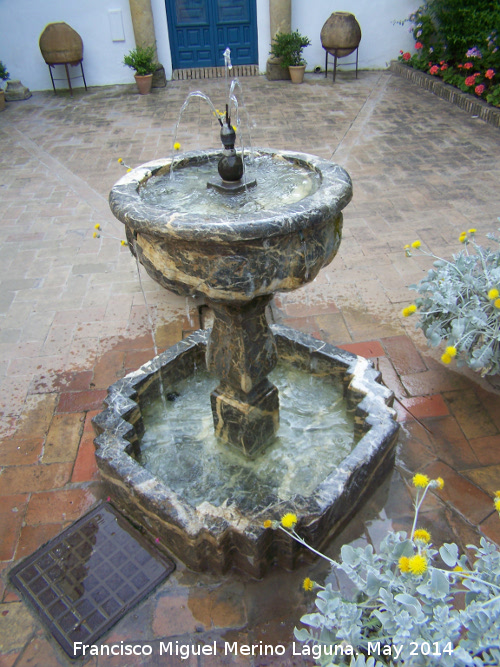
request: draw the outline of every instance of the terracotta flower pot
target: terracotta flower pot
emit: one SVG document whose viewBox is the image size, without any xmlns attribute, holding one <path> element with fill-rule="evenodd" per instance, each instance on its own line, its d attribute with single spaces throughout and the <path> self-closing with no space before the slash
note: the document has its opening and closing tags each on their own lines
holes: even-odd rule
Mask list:
<svg viewBox="0 0 500 667">
<path fill-rule="evenodd" d="M 290 77 L 293 84 L 294 83 L 299 84 L 303 82 L 305 70 L 305 64 L 300 66 L 289 66 Z"/>
<path fill-rule="evenodd" d="M 152 85 L 153 74 L 143 75 L 137 75 L 136 73 L 135 78 L 140 95 L 150 94 Z"/>
</svg>

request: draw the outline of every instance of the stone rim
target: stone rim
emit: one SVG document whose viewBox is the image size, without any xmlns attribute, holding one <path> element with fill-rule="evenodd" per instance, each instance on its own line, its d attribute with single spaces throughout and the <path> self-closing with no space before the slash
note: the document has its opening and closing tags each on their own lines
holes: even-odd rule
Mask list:
<svg viewBox="0 0 500 667">
<path fill-rule="evenodd" d="M 113 187 L 110 193 L 109 202 L 114 215 L 134 232 L 151 234 L 159 237 L 197 241 L 215 235 L 217 241 L 228 242 L 243 241 L 291 233 L 310 227 L 326 218 L 335 218 L 352 199 L 352 184 L 349 174 L 340 166 L 307 153 L 255 149 L 256 155 L 277 156 L 299 164 L 320 174 L 321 182 L 317 191 L 294 204 L 280 206 L 265 212 L 251 213 L 242 221 L 214 222 L 212 218 L 190 213 L 174 213 L 146 203 L 139 194 L 140 185 L 146 180 L 161 171 L 168 171 L 173 160 L 178 167 L 214 160 L 214 173 L 218 172 L 216 162 L 222 155 L 222 151 L 195 151 L 183 154 L 182 159 L 177 162 L 174 158 L 165 158 L 146 163 L 125 174 Z"/>
<path fill-rule="evenodd" d="M 108 407 L 93 419 L 97 436 L 95 440 L 97 462 L 104 480 L 112 489 L 114 496 L 138 522 L 151 528 L 169 544 L 181 533 L 197 553 L 189 553 L 185 544 L 171 547 L 174 554 L 194 570 L 223 572 L 235 566 L 255 576 L 262 576 L 272 559 L 288 570 L 296 565 L 298 550 L 293 546 L 281 553 L 283 536 L 269 534 L 263 527 L 263 519 L 278 519 L 288 511 L 297 514 L 302 535 L 317 547 L 340 525 L 359 502 L 366 488 L 363 480 L 372 480 L 392 463 L 392 455 L 399 426 L 395 420 L 395 413 L 389 406 L 393 398 L 393 393 L 380 383 L 380 374 L 368 360 L 286 327 L 274 325 L 273 331 L 281 347 L 300 348 L 312 358 L 334 363 L 337 371 L 344 373 L 344 382 L 349 384 L 348 402 L 354 411 L 362 436 L 342 464 L 325 479 L 308 498 L 297 496 L 288 501 L 277 500 L 273 507 L 259 508 L 252 517 L 244 516 L 234 507 L 222 509 L 205 502 L 195 508 L 182 499 L 151 473 L 137 463 L 129 454 L 137 437 L 133 425 L 128 421 L 139 409 L 135 399 L 140 386 L 150 382 L 159 369 L 191 354 L 202 356 L 208 335 L 207 331 L 198 331 L 110 387 L 106 401 Z M 226 547 L 238 542 L 238 549 Z"/>
</svg>

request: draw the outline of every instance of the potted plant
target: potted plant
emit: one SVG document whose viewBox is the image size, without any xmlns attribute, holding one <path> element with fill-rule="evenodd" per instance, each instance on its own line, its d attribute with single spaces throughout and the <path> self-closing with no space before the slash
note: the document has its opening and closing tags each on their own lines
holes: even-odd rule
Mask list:
<svg viewBox="0 0 500 667">
<path fill-rule="evenodd" d="M 148 94 L 151 90 L 153 75 L 157 67 L 155 45 L 144 47 L 139 45 L 128 53 L 124 58 L 123 63 L 127 66 L 135 70 L 135 78 L 137 85 L 140 94 Z"/>
<path fill-rule="evenodd" d="M 10 76 L 4 64 L 0 61 L 0 80 L 1 82 L 6 81 L 10 78 Z M 2 88 L 0 88 L 0 111 L 4 110 L 5 108 L 5 96 L 4 92 Z"/>
<path fill-rule="evenodd" d="M 281 60 L 281 67 L 289 69 L 291 79 L 293 83 L 301 83 L 303 80 L 306 63 L 302 56 L 303 49 L 311 43 L 308 37 L 302 36 L 297 30 L 290 33 L 277 33 L 271 46 L 271 55 Z"/>
</svg>

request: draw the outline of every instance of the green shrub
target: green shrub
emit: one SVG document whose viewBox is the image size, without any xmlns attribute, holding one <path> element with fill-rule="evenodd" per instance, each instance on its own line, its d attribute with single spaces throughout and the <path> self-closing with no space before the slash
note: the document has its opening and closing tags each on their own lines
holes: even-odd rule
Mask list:
<svg viewBox="0 0 500 667">
<path fill-rule="evenodd" d="M 271 46 L 270 54 L 277 58 L 280 58 L 282 67 L 286 68 L 290 66 L 296 66 L 305 65 L 306 63 L 302 56 L 303 49 L 311 43 L 308 37 L 302 36 L 297 30 L 291 33 L 277 33 Z"/>
<path fill-rule="evenodd" d="M 155 45 L 146 47 L 138 46 L 132 50 L 124 57 L 123 63 L 129 67 L 135 70 L 137 75 L 143 76 L 154 73 L 157 67 Z"/>
</svg>

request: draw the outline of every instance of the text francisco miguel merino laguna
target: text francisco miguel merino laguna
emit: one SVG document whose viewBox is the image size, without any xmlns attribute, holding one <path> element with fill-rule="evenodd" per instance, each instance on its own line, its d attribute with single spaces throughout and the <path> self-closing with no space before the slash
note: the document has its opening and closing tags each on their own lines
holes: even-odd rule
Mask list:
<svg viewBox="0 0 500 667">
<path fill-rule="evenodd" d="M 114 644 L 93 645 L 74 641 L 73 648 L 75 656 L 88 655 L 94 655 L 98 656 L 107 655 L 121 656 L 140 655 L 148 656 L 155 652 L 160 655 L 179 656 L 181 660 L 187 660 L 190 656 L 213 655 L 278 656 L 285 655 L 287 649 L 284 644 L 271 645 L 260 642 L 255 644 L 239 644 L 235 642 L 224 642 L 224 645 L 217 645 L 216 641 L 206 644 L 182 644 L 176 640 L 167 642 L 160 641 L 153 644 L 127 644 L 122 641 Z M 289 652 L 293 655 L 312 656 L 319 659 L 323 655 L 358 655 L 352 645 L 345 643 L 334 645 L 311 645 L 293 642 Z M 380 655 L 388 649 L 392 655 L 397 647 L 384 646 L 379 642 L 374 642 L 369 645 L 369 654 Z"/>
</svg>

